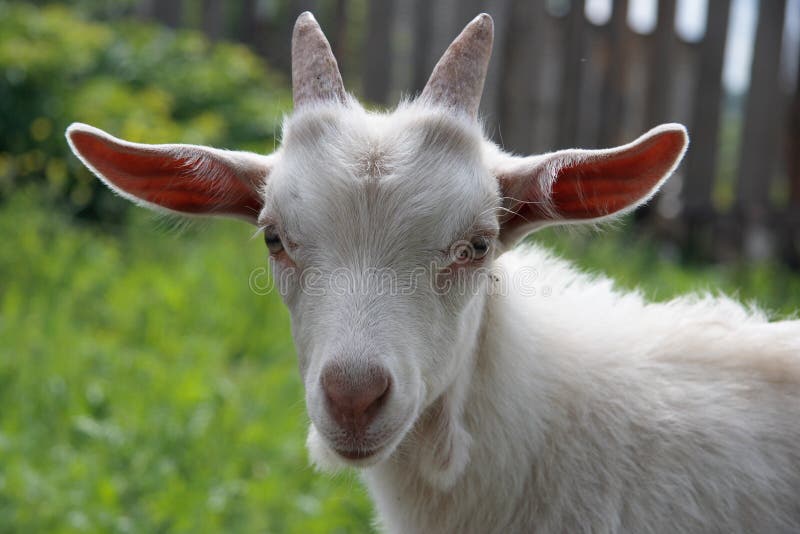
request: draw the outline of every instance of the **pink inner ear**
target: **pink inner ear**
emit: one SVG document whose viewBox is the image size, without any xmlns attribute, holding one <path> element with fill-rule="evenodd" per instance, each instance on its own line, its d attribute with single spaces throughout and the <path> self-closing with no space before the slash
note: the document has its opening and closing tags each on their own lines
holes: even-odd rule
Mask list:
<svg viewBox="0 0 800 534">
<path fill-rule="evenodd" d="M 588 153 L 588 157 L 559 169 L 552 187 L 550 205 L 559 217 L 569 220 L 589 219 L 613 214 L 633 205 L 647 197 L 671 169 L 683 149 L 685 142 L 684 134 L 680 131 L 668 131 L 656 135 L 642 142 L 617 152 Z"/>
<path fill-rule="evenodd" d="M 261 210 L 262 200 L 252 186 L 261 177 L 253 176 L 239 177 L 228 162 L 223 161 L 210 150 L 205 150 L 199 147 L 191 147 L 196 153 L 189 152 L 183 153 L 181 148 L 126 144 L 88 132 L 78 130 L 70 132 L 70 139 L 79 153 L 100 174 L 115 187 L 137 198 L 168 209 L 184 213 L 228 214 L 253 220 Z M 201 176 L 195 172 L 198 168 L 203 170 Z"/>
<path fill-rule="evenodd" d="M 496 170 L 506 214 L 501 221 L 501 237 L 510 243 L 545 222 L 592 220 L 615 214 L 638 205 L 650 197 L 679 162 L 687 145 L 688 139 L 684 128 L 679 125 L 663 125 L 649 132 L 628 145 L 608 150 L 568 150 L 531 158 L 513 158 L 505 163 L 506 167 Z"/>
</svg>

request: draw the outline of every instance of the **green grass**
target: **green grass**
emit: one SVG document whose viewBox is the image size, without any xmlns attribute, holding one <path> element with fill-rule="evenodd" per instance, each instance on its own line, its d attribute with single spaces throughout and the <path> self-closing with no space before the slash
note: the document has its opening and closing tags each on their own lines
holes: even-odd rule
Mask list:
<svg viewBox="0 0 800 534">
<path fill-rule="evenodd" d="M 306 423 L 301 386 L 292 350 L 287 313 L 276 295 L 259 296 L 250 291 L 249 273 L 266 265 L 262 241 L 250 239 L 252 228 L 230 220 L 198 225 L 180 233 L 165 230 L 164 225 L 140 210 L 114 228 L 81 227 L 37 203 L 36 194 L 18 194 L 0 209 L 0 397 L 0 532 L 296 532 L 368 532 L 372 513 L 366 495 L 352 473 L 333 478 L 311 471 L 303 445 Z M 588 268 L 611 272 L 625 287 L 641 284 L 647 293 L 660 299 L 688 289 L 724 288 L 788 314 L 800 303 L 800 277 L 773 266 L 685 269 L 660 259 L 653 246 L 622 241 L 619 231 L 579 236 L 551 232 L 541 237 Z"/>
</svg>

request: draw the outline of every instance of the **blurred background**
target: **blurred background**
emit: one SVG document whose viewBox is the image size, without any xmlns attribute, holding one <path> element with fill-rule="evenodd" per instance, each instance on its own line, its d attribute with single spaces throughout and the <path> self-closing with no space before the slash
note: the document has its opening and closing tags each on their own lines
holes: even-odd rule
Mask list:
<svg viewBox="0 0 800 534">
<path fill-rule="evenodd" d="M 252 277 L 266 266 L 264 246 L 245 224 L 229 220 L 175 227 L 112 195 L 69 154 L 62 132 L 71 121 L 87 122 L 126 139 L 148 143 L 179 142 L 269 152 L 277 145 L 282 115 L 291 111 L 289 48 L 293 21 L 301 11 L 313 10 L 339 59 L 346 86 L 372 107 L 389 107 L 421 90 L 435 62 L 458 31 L 481 10 L 495 17 L 495 47 L 481 108 L 488 135 L 509 150 L 527 154 L 575 146 L 604 147 L 625 143 L 662 121 L 686 123 L 693 141 L 686 159 L 657 200 L 625 221 L 600 232 L 548 229 L 532 237 L 590 270 L 608 273 L 624 288 L 638 287 L 651 298 L 664 299 L 688 290 L 730 293 L 785 317 L 800 306 L 800 0 L 253 0 L 78 0 L 68 3 L 0 0 L 0 327 L 0 532 L 362 532 L 371 530 L 369 502 L 354 475 L 319 476 L 308 467 L 303 445 L 306 420 L 285 310 L 274 294 L 258 295 L 251 288 Z"/>
</svg>

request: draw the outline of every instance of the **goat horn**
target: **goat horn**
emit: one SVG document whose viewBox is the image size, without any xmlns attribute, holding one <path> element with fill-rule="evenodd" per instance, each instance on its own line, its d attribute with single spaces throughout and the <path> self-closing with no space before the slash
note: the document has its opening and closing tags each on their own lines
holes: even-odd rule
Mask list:
<svg viewBox="0 0 800 534">
<path fill-rule="evenodd" d="M 298 18 L 294 27 L 292 39 L 292 75 L 293 97 L 295 108 L 299 108 L 311 102 L 332 101 L 345 103 L 347 99 L 337 62 L 333 54 L 330 46 L 314 16 L 309 12 L 304 12 Z"/>
<path fill-rule="evenodd" d="M 471 117 L 476 117 L 491 54 L 493 38 L 493 22 L 490 16 L 484 12 L 471 21 L 447 49 L 437 64 L 420 97 L 430 103 L 463 110 Z"/>
</svg>

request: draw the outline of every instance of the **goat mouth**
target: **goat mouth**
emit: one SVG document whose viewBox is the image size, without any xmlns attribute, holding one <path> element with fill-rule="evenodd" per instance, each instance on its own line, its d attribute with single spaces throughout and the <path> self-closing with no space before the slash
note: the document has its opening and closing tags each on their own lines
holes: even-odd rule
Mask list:
<svg viewBox="0 0 800 534">
<path fill-rule="evenodd" d="M 334 448 L 334 451 L 340 456 L 348 460 L 354 461 L 367 459 L 374 456 L 379 452 L 380 448 L 374 449 L 361 449 L 363 448 L 349 450 L 347 449 L 342 449 Z"/>
</svg>

